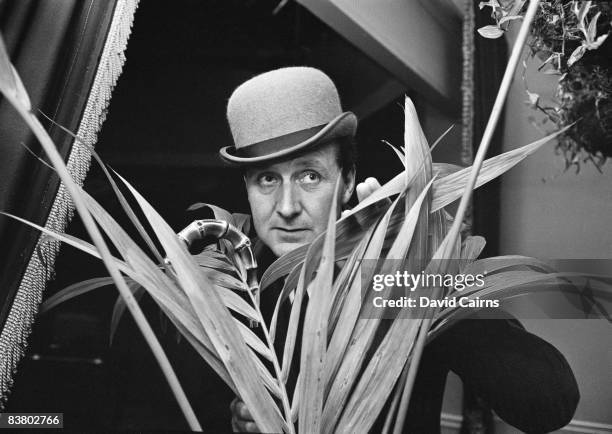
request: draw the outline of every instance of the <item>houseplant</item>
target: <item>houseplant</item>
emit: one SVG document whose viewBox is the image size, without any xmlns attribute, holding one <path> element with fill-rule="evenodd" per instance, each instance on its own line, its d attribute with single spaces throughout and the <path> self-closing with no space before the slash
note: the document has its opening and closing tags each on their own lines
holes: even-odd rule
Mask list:
<svg viewBox="0 0 612 434">
<path fill-rule="evenodd" d="M 400 431 L 424 343 L 462 314 L 459 310 L 423 311 L 407 319 L 398 317 L 382 330 L 380 318 L 360 319 L 363 302 L 373 294 L 364 294 L 356 276 L 362 272 L 361 259 L 393 259 L 413 273 L 456 273 L 474 264 L 484 242 L 479 238 L 458 239 L 459 227 L 471 190 L 504 172 L 552 138 L 554 134 L 532 144 L 484 161 L 491 132 L 486 133 L 473 167 L 464 169 L 432 163 L 429 149 L 410 100 L 406 101 L 405 147 L 396 150 L 406 169 L 337 222 L 332 204 L 327 230 L 311 243 L 278 259 L 263 275 L 260 291 L 279 278 L 286 278 L 280 300 L 294 294 L 283 354 L 275 354 L 273 342 L 279 329 L 275 318 L 268 324 L 262 316 L 245 265 L 228 244 L 194 258 L 166 222 L 128 182 L 116 175 L 131 193 L 163 249 L 159 251 L 105 166 L 101 164 L 124 209 L 147 243 L 148 249 L 143 251 L 93 198 L 73 182 L 31 109 L 28 97 L 0 44 L 0 90 L 32 128 L 70 192 L 95 244 L 37 228 L 94 256 L 103 258 L 112 279 L 88 285 L 89 289 L 113 281 L 155 353 L 193 430 L 200 428 L 161 349 L 136 304 L 132 293 L 143 287 L 181 333 L 204 359 L 247 405 L 261 430 L 295 432 L 297 421 L 300 432 L 328 432 L 364 429 L 372 425 L 382 410 L 388 391 L 397 384 L 386 425 Z M 499 258 L 492 272 L 494 283 L 468 295 L 473 297 L 511 292 L 517 284 L 554 282 L 565 274 L 538 271 L 540 264 L 531 258 Z M 494 129 L 529 24 L 525 26 L 513 55 L 488 130 Z M 293 359 L 298 357 L 296 345 L 298 335 L 302 336 L 297 387 L 291 394 L 286 387 Z M 213 207 L 217 217 L 239 228 L 246 220 Z M 82 292 L 84 287 L 71 288 L 47 301 L 47 307 Z M 444 213 L 443 207 L 462 196 L 462 202 L 452 223 Z M 433 287 L 431 298 L 457 295 L 454 288 Z M 260 324 L 264 338 L 260 338 L 243 323 L 244 318 Z M 111 240 L 120 257 L 112 257 L 99 229 Z M 519 264 L 529 269 L 519 274 L 506 274 L 507 268 Z M 382 265 L 384 273 L 395 273 L 397 265 L 389 260 Z M 306 311 L 303 327 L 298 321 L 302 308 Z M 379 331 L 385 332 L 381 342 L 372 337 Z M 334 277 L 333 266 L 341 268 Z"/>
</svg>

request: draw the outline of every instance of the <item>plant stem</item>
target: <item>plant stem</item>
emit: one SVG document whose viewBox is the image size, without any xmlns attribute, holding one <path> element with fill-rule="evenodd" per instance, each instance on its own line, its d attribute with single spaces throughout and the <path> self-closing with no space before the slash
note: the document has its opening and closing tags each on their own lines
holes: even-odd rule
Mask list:
<svg viewBox="0 0 612 434">
<path fill-rule="evenodd" d="M 396 410 L 399 404 L 400 398 L 403 394 L 403 390 L 402 385 L 405 384 L 406 379 L 407 375 L 407 364 L 405 364 L 400 377 L 396 385 L 395 390 L 394 396 L 387 414 L 385 422 L 382 430 L 382 434 L 386 434 L 390 432 L 392 422 L 394 418 Z"/>
<path fill-rule="evenodd" d="M 105 265 L 139 328 L 157 360 L 170 386 L 189 425 L 192 430 L 201 431 L 202 429 L 173 370 L 167 357 L 154 333 L 128 287 L 123 277 L 112 260 L 112 256 L 106 244 L 85 203 L 82 199 L 78 188 L 72 179 L 63 159 L 57 150 L 53 142 L 44 128 L 33 114 L 11 95 L 4 94 L 26 122 L 41 144 L 71 196 L 76 209 L 80 216 L 86 229 L 99 252 Z"/>
<path fill-rule="evenodd" d="M 289 404 L 287 391 L 283 382 L 282 379 L 280 366 L 266 325 L 261 314 L 259 307 L 253 298 L 252 293 L 251 296 L 252 300 L 260 317 L 262 318 L 261 327 L 266 339 L 267 344 L 272 353 L 272 361 L 282 394 L 281 399 L 286 420 L 291 434 L 295 434 L 295 428 L 291 416 L 291 409 Z"/>
<path fill-rule="evenodd" d="M 271 353 L 272 362 L 278 382 L 282 392 L 281 400 L 285 417 L 290 434 L 295 434 L 295 429 L 291 415 L 291 409 L 287 392 L 285 385 L 282 379 L 281 371 L 277 356 L 272 342 L 270 336 L 267 326 L 265 322 L 258 303 L 253 294 L 253 291 L 249 289 L 247 292 L 256 311 L 260 319 L 259 323 L 266 340 L 267 345 Z M 239 269 L 243 269 L 242 265 L 242 261 L 240 257 L 236 255 L 235 259 L 240 265 Z M 243 279 L 244 283 L 248 286 L 246 279 Z"/>
<path fill-rule="evenodd" d="M 530 26 L 535 16 L 540 0 L 531 0 L 522 23 L 504 74 L 500 87 L 473 164 L 470 178 L 465 188 L 453 223 L 446 238 L 446 246 L 454 246 L 459 235 L 460 228 L 480 170 L 498 122 L 517 67 L 520 59 Z M 424 319 L 419 331 L 407 377 L 395 427 L 394 434 L 398 434 L 402 432 L 413 386 L 421 356 L 425 345 L 427 336 L 432 319 L 430 314 Z M 435 288 L 433 297 L 437 298 L 440 294 L 440 288 Z"/>
</svg>

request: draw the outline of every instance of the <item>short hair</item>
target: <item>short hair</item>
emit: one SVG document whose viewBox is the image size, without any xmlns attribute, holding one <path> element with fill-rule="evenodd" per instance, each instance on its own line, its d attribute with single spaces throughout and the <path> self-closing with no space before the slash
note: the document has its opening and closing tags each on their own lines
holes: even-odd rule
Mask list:
<svg viewBox="0 0 612 434">
<path fill-rule="evenodd" d="M 356 170 L 357 152 L 356 142 L 353 136 L 346 136 L 335 139 L 334 142 L 339 145 L 337 154 L 336 156 L 338 165 L 342 172 L 343 177 L 346 179 L 351 171 Z"/>
</svg>

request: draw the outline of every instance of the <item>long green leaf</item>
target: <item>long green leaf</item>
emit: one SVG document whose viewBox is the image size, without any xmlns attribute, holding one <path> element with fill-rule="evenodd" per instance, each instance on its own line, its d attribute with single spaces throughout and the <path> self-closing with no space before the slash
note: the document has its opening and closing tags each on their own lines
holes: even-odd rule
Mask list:
<svg viewBox="0 0 612 434">
<path fill-rule="evenodd" d="M 332 291 L 332 299 L 328 335 L 331 338 L 337 324 L 342 311 L 350 304 L 350 292 L 354 282 L 360 279 L 360 268 L 357 263 L 363 259 L 367 247 L 371 241 L 375 229 L 375 225 L 368 230 L 344 263 L 334 283 Z"/>
<path fill-rule="evenodd" d="M 329 341 L 326 365 L 325 391 L 326 405 L 332 383 L 331 379 L 335 376 L 346 348 L 349 344 L 351 335 L 355 327 L 361 306 L 362 288 L 362 282 L 370 280 L 371 276 L 365 276 L 360 263 L 362 259 L 372 259 L 375 251 L 379 255 L 382 248 L 384 236 L 380 236 L 382 229 L 379 229 L 378 242 L 374 238 L 376 228 L 372 228 L 371 233 L 365 237 L 355 249 L 342 269 L 341 273 L 351 274 L 344 279 L 340 275 L 334 285 L 339 287 L 335 289 L 336 295 L 333 300 L 330 318 L 330 330 L 328 330 Z M 340 287 L 345 287 L 341 293 Z"/>
<path fill-rule="evenodd" d="M 542 261 L 535 258 L 517 255 L 505 255 L 507 256 L 492 257 L 481 259 L 473 262 L 466 267 L 465 272 L 471 274 L 486 274 L 490 276 L 492 274 L 513 269 L 527 268 L 544 272 L 555 272 L 555 270 L 549 265 Z"/>
<path fill-rule="evenodd" d="M 331 205 L 322 253 L 316 276 L 310 285 L 310 296 L 306 311 L 302 339 L 300 370 L 302 380 L 299 407 L 299 432 L 318 434 L 321 428 L 323 405 L 323 399 L 327 342 L 327 331 L 330 309 L 335 257 L 334 253 L 336 233 L 336 207 L 340 181 L 339 175 L 336 185 Z"/>
<path fill-rule="evenodd" d="M 99 278 L 95 278 L 75 283 L 59 291 L 55 294 L 44 301 L 40 306 L 39 313 L 42 314 L 55 307 L 73 298 L 91 291 L 105 286 L 114 285 L 114 280 L 110 277 L 103 277 Z"/>
<path fill-rule="evenodd" d="M 448 231 L 449 226 L 445 217 L 446 212 L 442 209 L 430 214 L 430 220 L 429 224 L 430 230 L 430 240 L 426 257 L 431 257 L 443 241 Z M 400 403 L 400 399 L 404 393 L 411 359 L 408 359 L 394 390 L 394 395 L 387 413 L 383 430 L 385 434 L 389 432 L 392 422 L 396 416 L 397 409 Z M 434 163 L 433 173 L 441 173 L 436 171 L 436 164 Z"/>
<path fill-rule="evenodd" d="M 6 48 L 3 38 L 0 38 L 0 90 L 2 93 L 15 94 L 16 92 L 16 84 L 14 76 L 11 62 L 8 54 Z"/>
<path fill-rule="evenodd" d="M 286 383 L 289 377 L 289 373 L 292 366 L 296 341 L 298 333 L 299 322 L 306 294 L 307 283 L 305 283 L 306 277 L 306 267 L 302 267 L 300 270 L 298 282 L 294 293 L 294 297 L 291 308 L 283 350 L 281 377 L 281 381 Z M 298 396 L 294 394 L 294 401 L 298 399 Z"/>
<path fill-rule="evenodd" d="M 127 307 L 122 297 L 119 296 L 115 302 L 111 316 L 109 331 L 109 345 L 112 345 L 114 337 L 118 327 L 121 318 Z M 132 291 L 135 300 L 140 301 L 146 290 L 146 289 L 136 282 L 132 281 L 133 282 L 128 282 L 128 288 Z"/>
<path fill-rule="evenodd" d="M 341 313 L 340 319 L 330 343 L 328 366 L 328 389 L 323 416 L 323 426 L 326 433 L 332 432 L 340 415 L 353 384 L 380 322 L 378 318 L 357 320 L 362 305 L 361 294 L 361 282 L 354 281 L 351 290 L 351 303 Z M 391 205 L 377 226 L 364 254 L 364 259 L 379 259 L 392 215 L 396 213 L 396 207 L 403 196 L 399 196 Z"/>
<path fill-rule="evenodd" d="M 458 265 L 458 271 L 464 273 L 467 267 L 474 262 L 474 261 L 480 254 L 484 248 L 486 243 L 485 239 L 480 236 L 467 236 L 463 242 L 461 247 L 461 251 L 460 258 Z"/>
<path fill-rule="evenodd" d="M 342 431 L 353 432 L 358 429 L 369 430 L 374 423 L 386 401 L 388 394 L 397 380 L 409 356 L 413 341 L 420 326 L 420 319 L 412 320 L 395 320 L 371 359 L 368 363 L 362 376 L 345 407 L 338 425 Z M 419 221 L 423 204 L 434 180 L 431 180 L 421 192 L 410 209 L 399 233 L 403 235 L 397 238 L 388 254 L 387 259 L 401 260 L 408 253 L 414 233 L 418 232 Z M 391 260 L 384 264 L 391 264 Z"/>
<path fill-rule="evenodd" d="M 610 313 L 605 306 L 611 306 L 612 300 L 612 276 L 586 273 L 563 272 L 553 273 L 546 273 L 531 271 L 506 271 L 486 278 L 484 287 L 465 291 L 457 295 L 473 300 L 478 299 L 484 300 L 491 299 L 508 299 L 530 294 L 537 293 L 569 294 L 573 296 L 586 296 L 570 282 L 572 278 L 589 279 L 589 284 L 593 286 L 599 284 L 599 288 L 589 288 L 592 298 L 589 302 L 589 307 L 594 302 L 599 303 L 602 310 L 598 313 L 610 320 Z M 474 314 L 478 309 L 447 308 L 436 315 L 435 320 L 435 325 L 429 333 L 428 340 L 432 340 L 449 327 L 458 321 Z M 585 316 L 590 313 L 585 311 Z"/>
<path fill-rule="evenodd" d="M 31 111 L 31 102 L 19 75 L 10 61 L 10 60 L 3 38 L 0 37 L 0 92 L 9 95 L 17 101 L 25 111 Z"/>
<path fill-rule="evenodd" d="M 90 146 L 90 151 L 99 165 L 110 184 L 112 189 L 120 203 L 120 204 L 124 211 L 147 245 L 157 260 L 159 264 L 163 264 L 163 259 L 157 248 L 150 237 L 148 233 L 137 217 L 109 172 L 106 166 L 92 146 Z"/>
<path fill-rule="evenodd" d="M 504 173 L 533 153 L 546 143 L 563 133 L 573 125 L 571 125 L 532 143 L 507 152 L 484 161 L 476 183 L 477 188 Z M 430 211 L 432 213 L 459 199 L 463 190 L 467 184 L 472 167 L 471 166 L 435 180 L 432 190 L 432 205 Z M 386 198 L 400 193 L 405 186 L 406 174 L 401 172 L 350 211 L 345 218 L 354 214 Z"/>
<path fill-rule="evenodd" d="M 212 211 L 215 219 L 223 220 L 231 224 L 234 224 L 233 218 L 231 213 L 220 207 L 213 204 L 199 202 L 194 204 L 193 204 L 186 209 L 189 211 L 194 211 L 203 208 L 207 208 Z"/>
<path fill-rule="evenodd" d="M 101 259 L 101 257 L 94 245 L 73 236 L 53 231 L 17 216 L 11 214 L 6 212 L 0 211 L 0 215 L 6 216 L 38 230 L 44 234 L 74 247 L 96 258 Z M 117 258 L 113 258 L 115 263 L 119 270 L 127 274 L 131 270 L 126 263 Z"/>
<path fill-rule="evenodd" d="M 438 179 L 440 179 L 457 172 L 463 169 L 463 167 L 458 165 L 447 163 L 440 163 L 432 162 L 432 173 L 437 175 Z"/>
<path fill-rule="evenodd" d="M 339 320 L 338 330 L 331 339 L 330 346 L 330 356 L 327 369 L 329 383 L 323 418 L 326 432 L 333 430 L 339 417 L 363 363 L 368 349 L 372 344 L 376 332 L 380 323 L 380 318 L 366 319 L 357 320 L 358 314 L 363 310 L 362 306 L 371 304 L 372 293 L 366 293 L 366 299 L 361 301 L 361 284 L 370 280 L 375 269 L 371 268 L 368 275 L 362 275 L 362 282 L 353 281 L 350 302 L 343 311 Z M 392 219 L 396 216 L 403 222 L 404 211 L 396 205 L 403 203 L 404 193 L 395 199 L 377 226 L 364 255 L 364 259 L 379 259 L 385 240 L 388 235 Z M 397 255 L 398 243 L 395 248 L 391 254 Z M 396 237 L 396 239 L 406 241 L 407 237 Z"/>
<path fill-rule="evenodd" d="M 414 185 L 410 190 L 406 198 L 406 209 L 408 210 L 415 201 L 418 194 L 423 188 L 426 183 L 432 179 L 432 166 L 431 151 L 419 122 L 416 110 L 411 100 L 406 97 L 405 104 L 405 130 L 404 135 L 406 159 L 406 173 L 408 178 L 415 177 Z M 430 202 L 425 200 L 419 212 L 418 223 L 402 269 L 414 274 L 423 270 L 429 257 L 430 250 L 430 241 L 435 237 L 430 235 L 429 223 L 437 223 L 436 219 L 429 217 Z M 396 395 L 403 395 L 407 386 L 407 377 L 410 367 L 406 365 L 411 358 L 407 357 L 405 364 L 401 371 L 399 381 L 396 382 Z M 400 403 L 400 396 L 392 400 L 386 424 L 390 424 L 390 419 L 395 411 L 395 402 Z M 404 325 L 408 326 L 407 334 L 417 330 L 420 325 L 418 321 L 411 321 Z M 433 149 L 439 141 L 431 147 Z M 437 232 L 437 227 L 432 229 Z"/>
<path fill-rule="evenodd" d="M 546 143 L 564 132 L 572 126 L 567 127 L 525 146 L 515 149 L 494 157 L 487 159 L 483 163 L 476 182 L 476 188 L 498 177 L 510 169 L 537 150 Z M 467 184 L 473 166 L 470 166 L 442 178 L 434 185 L 432 205 L 432 210 L 436 210 L 441 208 L 458 199 L 461 195 Z"/>
<path fill-rule="evenodd" d="M 270 323 L 270 333 L 271 339 L 274 343 L 278 325 L 278 316 L 282 305 L 289 299 L 291 294 L 294 294 L 298 284 L 302 268 L 302 264 L 298 264 L 289 274 L 285 280 L 285 282 L 276 302 L 275 308 Z"/>
</svg>

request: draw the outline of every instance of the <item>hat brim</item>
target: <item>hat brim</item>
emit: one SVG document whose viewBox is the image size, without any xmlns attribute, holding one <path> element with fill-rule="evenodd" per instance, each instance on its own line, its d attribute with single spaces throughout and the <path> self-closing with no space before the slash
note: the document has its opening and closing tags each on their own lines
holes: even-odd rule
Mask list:
<svg viewBox="0 0 612 434">
<path fill-rule="evenodd" d="M 267 152 L 260 155 L 246 156 L 241 156 L 237 155 L 237 149 L 233 146 L 228 146 L 220 149 L 219 153 L 223 160 L 234 165 L 243 165 L 256 164 L 289 156 L 298 152 L 317 145 L 326 143 L 336 138 L 343 137 L 353 137 L 356 132 L 358 122 L 356 116 L 351 112 L 344 112 L 331 121 L 309 138 L 298 143 L 271 152 Z M 245 147 L 255 146 L 256 144 Z"/>
</svg>

